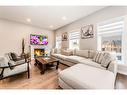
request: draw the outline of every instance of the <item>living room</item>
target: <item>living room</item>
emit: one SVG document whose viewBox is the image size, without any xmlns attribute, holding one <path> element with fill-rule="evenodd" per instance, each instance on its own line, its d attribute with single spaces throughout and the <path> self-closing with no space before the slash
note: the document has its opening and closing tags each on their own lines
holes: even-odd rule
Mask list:
<svg viewBox="0 0 127 95">
<path fill-rule="evenodd" d="M 127 89 L 127 55 L 126 47 L 127 41 L 126 37 L 127 35 L 125 31 L 127 30 L 126 26 L 127 20 L 127 6 L 1 6 L 0 9 L 0 45 L 0 56 L 1 54 L 0 63 L 1 69 L 0 70 L 1 73 L 0 78 L 0 87 L 5 89 L 9 88 L 34 89 L 32 88 L 41 89 L 89 89 Z M 98 62 L 102 54 L 99 52 L 103 52 L 107 51 L 115 55 L 116 63 L 112 63 L 112 60 L 107 60 L 111 62 L 106 63 L 107 59 L 102 56 L 102 59 L 106 59 L 104 62 L 106 64 L 101 64 L 101 62 Z M 15 60 L 13 53 L 16 53 L 16 59 L 21 58 L 21 63 L 19 60 Z M 10 65 L 6 66 L 1 65 L 1 64 L 10 63 L 12 62 L 11 67 Z M 93 62 L 98 63 L 96 66 L 88 64 Z M 24 67 L 26 71 L 22 71 Z M 60 80 L 62 78 L 64 82 Z M 114 67 L 117 65 L 117 68 Z M 91 79 L 94 78 L 94 81 Z M 6 58 L 8 55 L 8 59 Z M 101 83 L 101 85 L 97 84 Z M 5 58 L 6 60 L 2 59 Z M 23 73 L 26 72 L 26 74 Z"/>
</svg>

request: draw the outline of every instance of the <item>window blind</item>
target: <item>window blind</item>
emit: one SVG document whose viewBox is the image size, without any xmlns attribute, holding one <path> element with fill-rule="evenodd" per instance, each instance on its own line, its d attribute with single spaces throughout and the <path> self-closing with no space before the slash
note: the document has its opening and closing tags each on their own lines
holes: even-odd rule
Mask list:
<svg viewBox="0 0 127 95">
<path fill-rule="evenodd" d="M 122 17 L 113 19 L 100 23 L 99 23 L 97 28 L 98 30 L 98 34 L 110 33 L 114 33 L 119 32 L 119 33 L 123 31 L 124 27 L 124 18 Z"/>
<path fill-rule="evenodd" d="M 79 39 L 80 37 L 80 32 L 73 32 L 69 33 L 69 39 L 71 40 L 75 39 Z"/>
<path fill-rule="evenodd" d="M 57 42 L 62 40 L 62 37 L 61 36 L 57 36 L 56 39 Z"/>
</svg>

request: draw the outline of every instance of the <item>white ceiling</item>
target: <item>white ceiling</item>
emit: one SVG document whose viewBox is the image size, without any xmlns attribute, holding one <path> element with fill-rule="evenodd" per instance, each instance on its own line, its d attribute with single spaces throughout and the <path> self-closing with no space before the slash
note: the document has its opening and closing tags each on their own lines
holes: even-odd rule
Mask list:
<svg viewBox="0 0 127 95">
<path fill-rule="evenodd" d="M 101 6 L 28 6 L 30 7 L 26 6 L 12 6 L 8 7 L 4 6 L 1 6 L 0 9 L 0 18 L 9 20 L 14 21 L 31 25 L 43 28 L 50 30 L 55 30 L 67 24 L 74 22 L 74 21 L 89 15 L 90 14 L 95 12 L 105 7 Z M 29 22 L 25 19 L 31 19 L 31 22 Z M 63 20 L 64 18 L 66 20 Z M 63 19 L 62 18 L 63 16 Z"/>
</svg>

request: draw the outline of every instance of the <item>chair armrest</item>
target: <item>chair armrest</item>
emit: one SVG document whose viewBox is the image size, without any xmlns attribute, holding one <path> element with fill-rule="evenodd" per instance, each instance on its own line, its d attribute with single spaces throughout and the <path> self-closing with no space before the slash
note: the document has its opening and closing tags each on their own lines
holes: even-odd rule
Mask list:
<svg viewBox="0 0 127 95">
<path fill-rule="evenodd" d="M 14 61 L 19 64 L 20 63 L 25 63 L 26 61 L 26 59 L 23 59 L 21 60 Z"/>
<path fill-rule="evenodd" d="M 0 66 L 0 69 L 7 68 L 11 68 L 8 66 Z"/>
<path fill-rule="evenodd" d="M 27 64 L 25 63 L 18 63 L 20 64 L 16 64 L 11 66 L 0 66 L 0 68 L 6 68 L 15 67 L 23 64 Z"/>
</svg>

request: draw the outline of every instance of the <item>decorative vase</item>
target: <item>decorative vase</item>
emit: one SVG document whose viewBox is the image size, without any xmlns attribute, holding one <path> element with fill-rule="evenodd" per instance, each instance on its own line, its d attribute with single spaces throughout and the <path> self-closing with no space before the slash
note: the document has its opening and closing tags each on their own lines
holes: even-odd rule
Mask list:
<svg viewBox="0 0 127 95">
<path fill-rule="evenodd" d="M 24 51 L 25 47 L 24 38 L 22 40 L 22 50 L 21 57 L 24 58 L 25 56 L 25 52 Z"/>
</svg>

